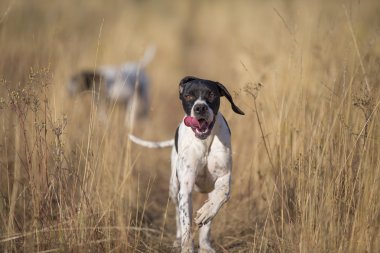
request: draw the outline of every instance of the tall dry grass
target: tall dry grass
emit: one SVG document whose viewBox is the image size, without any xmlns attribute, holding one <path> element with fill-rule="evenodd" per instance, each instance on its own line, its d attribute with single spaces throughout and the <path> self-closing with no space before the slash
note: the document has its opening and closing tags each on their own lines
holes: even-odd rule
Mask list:
<svg viewBox="0 0 380 253">
<path fill-rule="evenodd" d="M 154 42 L 157 48 L 156 57 L 148 68 L 152 81 L 150 114 L 148 118 L 135 122 L 133 132 L 147 139 L 170 139 L 183 113 L 177 98 L 177 84 L 182 77 L 189 74 L 220 81 L 233 92 L 236 102 L 247 114 L 243 117 L 234 114 L 224 101 L 221 109 L 232 129 L 234 163 L 231 199 L 220 211 L 213 224 L 213 243 L 218 252 L 378 252 L 380 248 L 380 215 L 379 114 L 380 20 L 378 16 L 380 4 L 375 1 L 233 1 L 190 1 L 178 3 L 167 1 L 52 1 L 32 0 L 28 1 L 1 1 L 0 6 L 0 79 L 0 250 L 8 252 L 169 252 L 175 235 L 174 208 L 168 201 L 169 150 L 148 150 L 129 144 L 124 123 L 124 112 L 116 105 L 109 109 L 111 116 L 107 122 L 99 120 L 98 103 L 90 92 L 74 98 L 68 97 L 65 86 L 70 74 L 82 68 L 95 68 L 102 64 L 116 64 L 141 57 L 146 47 Z M 195 195 L 195 209 L 205 198 Z"/>
</svg>

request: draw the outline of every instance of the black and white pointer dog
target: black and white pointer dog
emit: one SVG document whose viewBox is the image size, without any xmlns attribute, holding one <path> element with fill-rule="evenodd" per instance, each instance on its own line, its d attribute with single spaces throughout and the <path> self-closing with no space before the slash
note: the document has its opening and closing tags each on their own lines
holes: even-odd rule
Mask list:
<svg viewBox="0 0 380 253">
<path fill-rule="evenodd" d="M 177 243 L 181 245 L 181 252 L 194 252 L 193 238 L 191 233 L 192 215 L 192 194 L 193 190 L 208 194 L 208 200 L 197 212 L 194 221 L 200 227 L 199 234 L 199 240 L 200 252 L 215 252 L 210 243 L 210 234 L 211 222 L 221 207 L 230 198 L 230 187 L 232 162 L 231 151 L 231 134 L 229 126 L 223 116 L 219 111 L 220 97 L 225 97 L 231 104 L 232 110 L 236 113 L 244 116 L 244 112 L 237 107 L 225 86 L 217 82 L 189 76 L 181 80 L 179 86 L 179 97 L 186 115 L 175 132 L 175 139 L 162 142 L 151 142 L 143 140 L 131 135 L 131 140 L 140 145 L 152 148 L 159 148 L 173 146 L 171 157 L 170 198 L 176 204 Z"/>
<path fill-rule="evenodd" d="M 102 104 L 106 104 L 110 102 L 114 102 L 118 104 L 124 105 L 126 109 L 130 109 L 132 103 L 132 98 L 136 92 L 138 104 L 137 112 L 139 116 L 146 116 L 149 110 L 149 79 L 146 73 L 145 69 L 153 58 L 155 53 L 155 48 L 152 46 L 145 51 L 144 55 L 140 61 L 132 62 L 128 62 L 118 66 L 111 66 L 107 65 L 99 67 L 95 70 L 84 70 L 73 75 L 70 80 L 67 87 L 70 95 L 76 95 L 89 90 L 97 93 Z"/>
</svg>

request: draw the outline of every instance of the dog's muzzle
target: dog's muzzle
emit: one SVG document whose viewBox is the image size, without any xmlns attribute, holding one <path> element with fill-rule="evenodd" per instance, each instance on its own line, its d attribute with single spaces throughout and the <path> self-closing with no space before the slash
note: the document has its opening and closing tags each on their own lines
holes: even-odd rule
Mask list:
<svg viewBox="0 0 380 253">
<path fill-rule="evenodd" d="M 192 129 L 195 134 L 196 137 L 202 140 L 206 139 L 209 135 L 210 135 L 215 123 L 215 116 L 213 120 L 213 121 L 209 123 L 206 119 L 198 119 L 194 117 L 188 116 L 187 115 L 184 119 L 184 124 Z"/>
</svg>

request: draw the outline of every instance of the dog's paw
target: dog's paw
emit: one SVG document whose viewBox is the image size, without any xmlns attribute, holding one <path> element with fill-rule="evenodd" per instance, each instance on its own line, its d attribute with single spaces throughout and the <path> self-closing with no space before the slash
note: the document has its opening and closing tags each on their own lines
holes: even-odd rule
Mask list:
<svg viewBox="0 0 380 253">
<path fill-rule="evenodd" d="M 209 247 L 205 248 L 200 248 L 198 252 L 201 253 L 216 253 L 216 252 L 213 248 Z"/>
<path fill-rule="evenodd" d="M 180 248 L 181 246 L 181 239 L 180 238 L 176 238 L 178 239 L 174 240 L 173 244 L 173 248 Z"/>
<path fill-rule="evenodd" d="M 194 248 L 192 247 L 182 247 L 181 252 L 182 253 L 194 253 Z"/>
<path fill-rule="evenodd" d="M 205 203 L 196 213 L 197 214 L 194 220 L 197 225 L 201 226 L 207 224 L 210 220 L 211 222 L 212 218 L 216 215 L 218 209 L 216 205 L 211 201 L 209 201 Z"/>
</svg>

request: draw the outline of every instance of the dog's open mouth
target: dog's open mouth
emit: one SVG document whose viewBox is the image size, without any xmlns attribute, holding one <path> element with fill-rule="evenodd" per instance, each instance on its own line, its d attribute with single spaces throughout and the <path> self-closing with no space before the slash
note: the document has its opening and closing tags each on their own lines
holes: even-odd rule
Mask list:
<svg viewBox="0 0 380 253">
<path fill-rule="evenodd" d="M 209 136 L 214 125 L 215 120 L 214 120 L 210 123 L 205 119 L 200 118 L 200 119 L 194 118 L 196 117 L 186 116 L 184 119 L 184 124 L 192 129 L 197 137 L 201 139 L 205 139 Z"/>
</svg>

